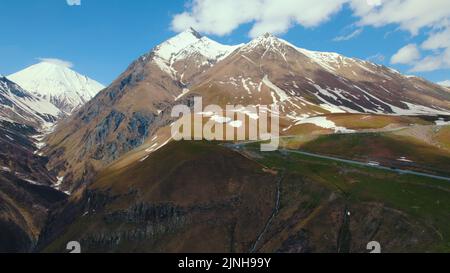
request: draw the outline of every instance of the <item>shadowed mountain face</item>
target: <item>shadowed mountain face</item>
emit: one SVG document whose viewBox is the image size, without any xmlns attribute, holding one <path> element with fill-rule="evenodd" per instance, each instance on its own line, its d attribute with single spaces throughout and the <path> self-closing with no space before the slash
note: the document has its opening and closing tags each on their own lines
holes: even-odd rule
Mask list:
<svg viewBox="0 0 450 273">
<path fill-rule="evenodd" d="M 38 237 L 47 217 L 48 210 L 55 204 L 64 200 L 66 195 L 50 187 L 56 182 L 54 176 L 47 171 L 46 167 L 47 159 L 34 153 L 37 149 L 31 136 L 37 133 L 33 127 L 15 123 L 0 121 L 0 253 L 30 252 L 36 244 Z"/>
<path fill-rule="evenodd" d="M 173 106 L 179 104 L 190 104 L 192 96 L 202 96 L 204 105 L 212 104 L 225 105 L 279 105 L 283 131 L 308 118 L 324 114 L 349 113 L 360 113 L 402 115 L 421 115 L 447 114 L 450 108 L 450 92 L 445 88 L 415 77 L 408 77 L 386 67 L 332 53 L 315 52 L 295 47 L 287 42 L 268 35 L 262 36 L 245 45 L 225 46 L 201 36 L 193 30 L 188 30 L 169 40 L 132 63 L 124 73 L 108 87 L 67 120 L 61 122 L 54 132 L 47 138 L 48 146 L 44 151 L 50 158 L 49 168 L 65 177 L 63 186 L 65 190 L 74 189 L 91 180 L 97 172 L 126 153 L 140 146 L 156 136 L 157 132 L 175 121 L 169 117 Z M 167 134 L 164 139 L 158 139 L 158 146 L 171 140 Z"/>
</svg>

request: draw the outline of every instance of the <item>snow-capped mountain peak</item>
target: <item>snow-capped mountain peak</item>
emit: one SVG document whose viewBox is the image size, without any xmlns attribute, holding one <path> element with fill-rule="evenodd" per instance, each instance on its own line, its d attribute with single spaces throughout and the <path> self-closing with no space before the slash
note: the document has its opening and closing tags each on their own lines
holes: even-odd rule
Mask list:
<svg viewBox="0 0 450 273">
<path fill-rule="evenodd" d="M 70 69 L 62 65 L 44 61 L 29 67 L 7 77 L 17 83 L 23 88 L 41 98 L 49 101 L 57 107 L 64 113 L 69 114 L 94 97 L 104 86 L 97 82 Z"/>
<path fill-rule="evenodd" d="M 172 57 L 191 45 L 199 42 L 202 38 L 202 36 L 192 29 L 182 32 L 166 41 L 160 45 L 156 47 L 154 51 L 157 56 L 164 60 L 169 61 Z"/>
<path fill-rule="evenodd" d="M 314 51 L 298 47 L 295 45 L 287 41 L 277 37 L 269 33 L 260 36 L 251 41 L 247 44 L 241 47 L 240 51 L 245 52 L 252 51 L 259 48 L 264 51 L 263 57 L 269 50 L 281 55 L 283 59 L 286 59 L 286 53 L 288 48 L 295 50 L 308 58 L 312 62 L 329 72 L 335 74 L 337 69 L 356 64 L 363 67 L 367 70 L 367 66 L 373 66 L 375 65 L 353 58 L 349 58 L 334 52 L 328 52 Z"/>
<path fill-rule="evenodd" d="M 199 34 L 199 33 L 192 28 L 191 28 L 183 32 L 182 32 L 155 48 L 155 55 L 165 61 L 173 63 L 178 60 L 185 58 L 190 55 L 195 54 L 199 54 L 214 62 L 224 58 L 241 45 L 233 46 L 223 45 Z"/>
<path fill-rule="evenodd" d="M 265 34 L 258 37 L 254 39 L 242 47 L 242 50 L 248 51 L 258 47 L 263 47 L 267 49 L 273 48 L 276 47 L 280 47 L 284 45 L 288 45 L 291 46 L 289 43 L 269 33 L 265 33 Z"/>
<path fill-rule="evenodd" d="M 235 50 L 242 45 L 230 46 L 221 44 L 201 35 L 196 31 L 191 28 L 171 38 L 155 48 L 152 53 L 154 54 L 154 61 L 162 70 L 167 72 L 169 75 L 182 81 L 185 73 L 176 68 L 178 62 L 195 63 L 197 69 L 213 66 L 216 63 L 230 55 Z M 184 64 L 183 67 L 187 67 Z"/>
</svg>

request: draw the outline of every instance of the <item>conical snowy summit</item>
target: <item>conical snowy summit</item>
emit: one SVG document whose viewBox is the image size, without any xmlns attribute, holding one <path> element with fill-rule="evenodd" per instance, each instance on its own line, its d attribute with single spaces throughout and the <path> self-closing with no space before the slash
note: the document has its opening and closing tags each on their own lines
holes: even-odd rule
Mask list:
<svg viewBox="0 0 450 273">
<path fill-rule="evenodd" d="M 96 81 L 78 73 L 63 65 L 51 62 L 43 61 L 43 62 L 33 65 L 23 70 L 9 76 L 8 78 L 18 84 L 23 88 L 41 98 L 47 100 L 53 104 L 65 114 L 69 114 L 80 107 L 94 97 L 104 86 Z"/>
</svg>

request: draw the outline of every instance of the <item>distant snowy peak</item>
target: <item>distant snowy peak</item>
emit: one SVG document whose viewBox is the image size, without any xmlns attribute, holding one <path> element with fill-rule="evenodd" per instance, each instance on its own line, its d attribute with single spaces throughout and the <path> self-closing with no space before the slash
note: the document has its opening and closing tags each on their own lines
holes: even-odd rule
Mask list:
<svg viewBox="0 0 450 273">
<path fill-rule="evenodd" d="M 17 123 L 41 127 L 48 123 L 53 123 L 61 114 L 60 110 L 48 101 L 37 97 L 20 87 L 20 86 L 4 77 L 0 77 L 0 120 L 4 120 Z"/>
<path fill-rule="evenodd" d="M 47 100 L 56 106 L 64 113 L 69 114 L 80 107 L 94 97 L 105 86 L 64 66 L 48 62 L 41 62 L 7 77 L 28 91 L 43 99 Z"/>
</svg>

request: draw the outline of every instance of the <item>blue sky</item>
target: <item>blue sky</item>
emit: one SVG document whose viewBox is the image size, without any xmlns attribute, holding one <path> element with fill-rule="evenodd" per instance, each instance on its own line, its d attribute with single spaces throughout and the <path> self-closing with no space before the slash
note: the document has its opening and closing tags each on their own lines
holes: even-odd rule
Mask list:
<svg viewBox="0 0 450 273">
<path fill-rule="evenodd" d="M 309 49 L 323 51 L 333 51 L 352 57 L 366 59 L 398 69 L 406 74 L 415 74 L 436 82 L 450 79 L 450 66 L 445 63 L 436 64 L 450 47 L 435 41 L 449 28 L 450 14 L 442 13 L 434 19 L 421 14 L 415 6 L 405 7 L 412 9 L 410 18 L 416 18 L 417 22 L 432 22 L 421 25 L 410 23 L 410 19 L 407 26 L 401 19 L 389 23 L 383 16 L 384 0 L 364 0 L 371 4 L 375 3 L 376 10 L 368 12 L 351 1 L 364 1 L 362 0 L 336 0 L 342 4 L 333 8 L 325 3 L 330 0 L 314 0 L 318 7 L 311 16 L 294 14 L 291 10 L 302 7 L 283 8 L 270 8 L 272 0 L 253 0 L 245 2 L 258 1 L 259 8 L 256 4 L 235 16 L 234 10 L 235 0 L 227 0 L 223 7 L 215 7 L 207 3 L 213 0 L 199 1 L 172 0 L 168 1 L 81 0 L 80 5 L 70 5 L 64 0 L 0 0 L 0 25 L 2 29 L 0 43 L 0 73 L 6 75 L 13 73 L 37 62 L 39 58 L 55 58 L 67 61 L 73 64 L 73 69 L 105 84 L 109 84 L 113 80 L 135 59 L 188 25 L 193 25 L 197 30 L 222 43 L 231 44 L 247 42 L 265 30 L 272 32 L 298 46 Z M 436 10 L 446 4 L 440 0 L 428 0 L 432 3 L 436 1 Z M 396 59 L 391 59 L 399 50 L 407 45 L 411 45 L 398 54 Z M 272 19 L 281 16 L 289 18 L 286 22 Z M 288 5 L 293 0 L 280 0 Z M 418 0 L 406 0 L 413 4 Z M 369 12 L 377 12 L 378 18 Z M 450 12 L 450 1 L 446 2 Z M 426 43 L 431 37 L 435 40 Z M 298 0 L 295 4 L 306 1 Z M 269 12 L 264 12 L 266 5 Z"/>
</svg>

